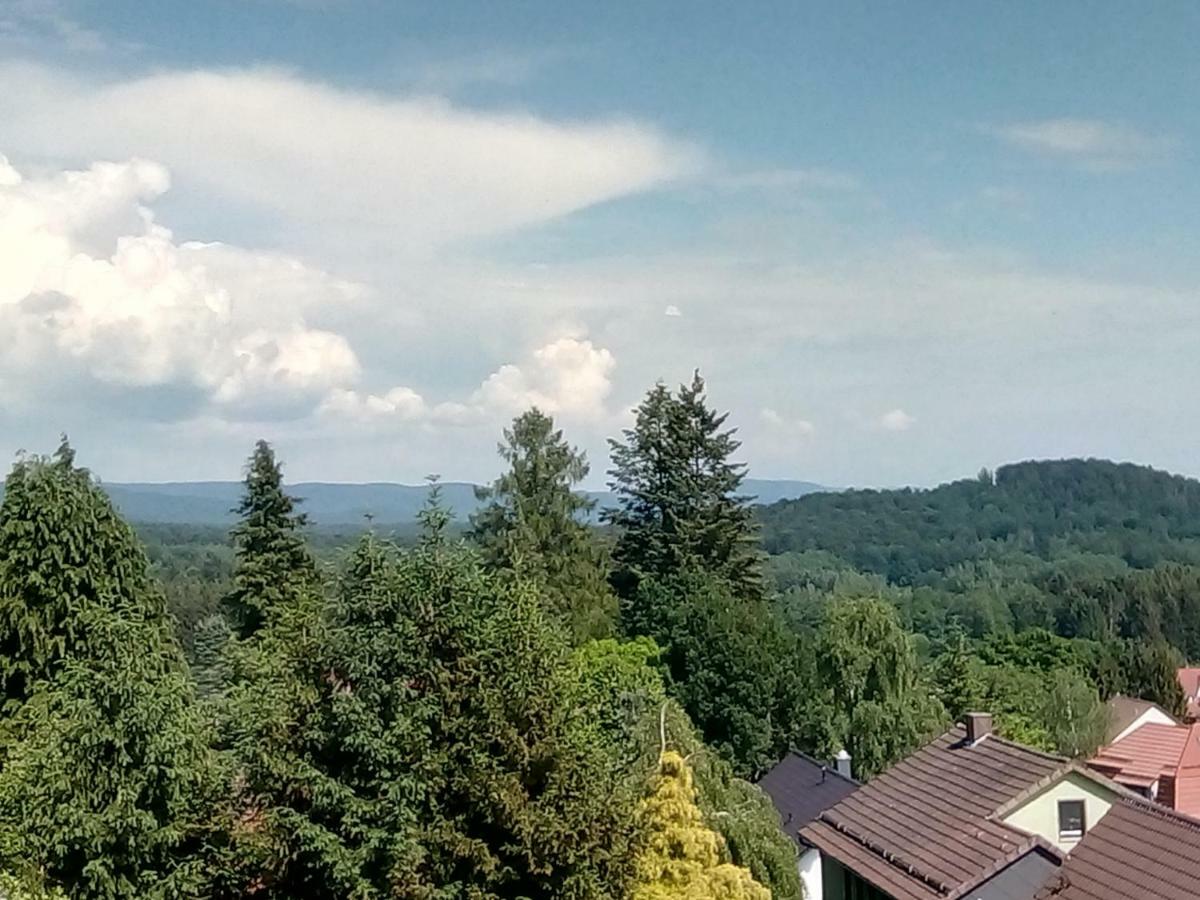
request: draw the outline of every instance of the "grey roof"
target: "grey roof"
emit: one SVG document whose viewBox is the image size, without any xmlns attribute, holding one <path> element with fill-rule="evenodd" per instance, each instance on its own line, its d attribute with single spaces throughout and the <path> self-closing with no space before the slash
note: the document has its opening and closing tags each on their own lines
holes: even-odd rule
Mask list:
<svg viewBox="0 0 1200 900">
<path fill-rule="evenodd" d="M 792 750 L 758 781 L 758 785 L 770 798 L 779 813 L 784 831 L 799 844 L 798 830 L 814 820 L 824 811 L 847 797 L 860 787 L 859 781 L 842 776 L 831 766 L 827 766 L 804 754 Z"/>
</svg>

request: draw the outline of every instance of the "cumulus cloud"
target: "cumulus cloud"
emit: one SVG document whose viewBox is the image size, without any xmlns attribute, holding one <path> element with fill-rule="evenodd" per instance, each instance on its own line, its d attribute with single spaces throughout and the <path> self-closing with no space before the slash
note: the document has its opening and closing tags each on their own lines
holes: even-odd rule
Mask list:
<svg viewBox="0 0 1200 900">
<path fill-rule="evenodd" d="M 182 189 L 211 202 L 214 198 L 263 211 L 311 249 L 339 239 L 349 248 L 362 241 L 386 242 L 392 254 L 419 252 L 463 238 L 496 234 L 549 220 L 616 197 L 652 188 L 692 171 L 701 163 L 698 151 L 643 124 L 621 119 L 560 123 L 522 112 L 480 112 L 429 96 L 390 97 L 342 89 L 270 69 L 167 72 L 105 83 L 85 82 L 35 64 L 0 64 L 0 145 L 30 156 L 105 158 L 144 155 L 170 166 Z"/>
<path fill-rule="evenodd" d="M 305 309 L 346 299 L 359 289 L 284 257 L 213 244 L 177 243 L 169 230 L 157 223 L 148 205 L 169 189 L 171 179 L 163 166 L 143 160 L 95 164 L 87 169 L 27 180 L 0 156 L 0 330 L 6 338 L 0 349 L 0 400 L 12 404 L 57 386 L 76 391 L 90 385 L 128 391 L 170 389 L 198 404 L 223 409 L 227 415 L 304 414 L 334 387 L 354 383 L 361 367 L 345 337 L 305 324 Z M 177 408 L 170 414 L 183 417 L 196 409 Z M 283 288 L 265 298 L 264 284 Z"/>
<path fill-rule="evenodd" d="M 785 416 L 773 408 L 764 406 L 760 411 L 760 418 L 763 424 L 777 435 L 795 438 L 807 438 L 815 434 L 816 429 L 812 422 L 805 419 Z"/>
<path fill-rule="evenodd" d="M 607 416 L 606 401 L 612 387 L 611 377 L 616 364 L 613 354 L 584 338 L 566 335 L 536 349 L 523 362 L 504 364 L 491 374 L 464 400 L 450 400 L 432 404 L 409 386 L 396 387 L 381 395 L 343 389 L 331 393 L 320 409 L 324 414 L 374 424 L 426 423 L 463 425 L 502 420 L 535 406 L 548 413 L 576 421 L 597 421 Z"/>
<path fill-rule="evenodd" d="M 1057 118 L 1044 120 L 1021 122 L 985 128 L 988 133 L 1020 149 L 1073 162 L 1093 170 L 1111 170 L 1129 168 L 1164 157 L 1173 147 L 1175 142 L 1168 138 L 1147 134 L 1127 126 L 1098 120 L 1071 118 Z"/>
<path fill-rule="evenodd" d="M 664 310 L 664 315 L 668 317 L 674 317 L 672 318 L 682 317 L 683 314 L 679 306 L 672 304 L 668 304 Z"/>
<path fill-rule="evenodd" d="M 916 422 L 915 418 L 902 409 L 896 408 L 885 413 L 880 417 L 879 422 L 880 427 L 888 431 L 905 431 L 912 427 Z"/>
</svg>

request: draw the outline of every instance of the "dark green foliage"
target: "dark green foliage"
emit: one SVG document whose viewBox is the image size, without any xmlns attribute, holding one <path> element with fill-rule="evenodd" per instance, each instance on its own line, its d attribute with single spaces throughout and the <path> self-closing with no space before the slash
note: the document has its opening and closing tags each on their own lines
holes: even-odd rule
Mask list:
<svg viewBox="0 0 1200 900">
<path fill-rule="evenodd" d="M 315 564 L 304 540 L 305 517 L 296 511 L 296 501 L 284 492 L 281 469 L 269 444 L 259 440 L 248 463 L 244 495 L 237 510 L 239 521 L 232 534 L 235 550 L 232 589 L 223 601 L 224 612 L 239 638 L 245 639 L 256 633 L 274 613 L 296 602 L 312 589 L 317 580 Z"/>
<path fill-rule="evenodd" d="M 623 619 L 627 632 L 650 636 L 663 648 L 661 663 L 668 677 L 668 690 L 681 704 L 708 743 L 728 757 L 738 773 L 751 778 L 778 759 L 797 738 L 807 709 L 809 686 L 804 683 L 805 663 L 798 638 L 786 629 L 765 600 L 738 598 L 727 585 L 702 573 L 685 572 L 670 580 L 642 580 L 636 595 L 626 604 Z"/>
<path fill-rule="evenodd" d="M 612 634 L 616 613 L 616 598 L 607 583 L 607 562 L 587 521 L 596 503 L 575 490 L 590 471 L 584 454 L 568 445 L 550 417 L 535 408 L 517 417 L 506 431 L 498 451 L 509 467 L 490 487 L 478 489 L 476 497 L 487 504 L 471 517 L 471 536 L 482 549 L 485 562 L 491 569 L 511 571 L 537 585 L 552 614 L 561 619 L 578 642 Z"/>
<path fill-rule="evenodd" d="M 574 673 L 565 636 L 544 615 L 542 601 L 530 587 L 485 574 L 474 555 L 446 540 L 434 499 L 426 541 L 414 550 L 399 553 L 367 536 L 350 560 L 350 569 L 321 620 L 280 620 L 264 629 L 256 642 L 261 672 L 233 694 L 234 717 L 241 725 L 235 745 L 245 775 L 235 822 L 232 888 L 256 886 L 262 896 L 530 896 L 597 897 L 620 893 L 629 875 L 636 791 L 620 789 L 626 770 L 600 737 L 596 721 L 580 715 L 570 702 Z"/>
<path fill-rule="evenodd" d="M 824 757 L 843 747 L 853 756 L 858 773 L 871 776 L 904 756 L 945 727 L 945 711 L 926 681 L 913 648 L 911 637 L 901 627 L 893 607 L 878 599 L 838 599 L 830 607 L 816 646 L 817 670 L 829 712 L 828 744 L 818 748 Z"/>
<path fill-rule="evenodd" d="M 749 499 L 738 495 L 745 476 L 745 465 L 730 461 L 740 446 L 733 429 L 724 428 L 728 414 L 717 414 L 707 406 L 704 382 L 698 373 L 674 395 L 661 383 L 655 386 L 637 408 L 635 426 L 625 430 L 622 441 L 610 441 L 612 460 L 609 485 L 619 505 L 604 511 L 603 519 L 619 530 L 613 556 L 617 569 L 613 580 L 622 596 L 632 596 L 641 577 L 671 578 L 683 571 L 701 571 L 730 583 L 739 597 L 761 597 L 764 590 L 760 552 Z"/>
<path fill-rule="evenodd" d="M 0 515 L 0 594 L 3 598 L 2 640 L 8 702 L 0 731 L 0 865 L 29 879 L 61 885 L 69 896 L 112 898 L 196 896 L 204 882 L 195 857 L 209 829 L 218 771 L 180 650 L 164 611 L 164 601 L 147 576 L 148 563 L 132 534 L 65 444 L 52 460 L 32 459 L 18 463 L 9 479 Z"/>
<path fill-rule="evenodd" d="M 219 613 L 212 613 L 196 625 L 193 636 L 192 671 L 198 696 L 203 699 L 213 699 L 224 693 L 232 680 L 232 670 L 229 658 L 233 633 L 225 617 Z"/>
<path fill-rule="evenodd" d="M 90 638 L 82 614 L 98 606 L 122 615 L 161 617 L 165 611 L 161 594 L 151 589 L 146 560 L 128 526 L 118 516 L 86 470 L 75 467 L 73 450 L 64 442 L 52 459 L 32 458 L 18 462 L 7 479 L 0 514 L 0 687 L 4 706 L 9 708 L 26 700 L 39 680 L 54 678 L 61 660 L 87 645 Z"/>
<path fill-rule="evenodd" d="M 1164 641 L 1151 642 L 1128 642 L 1122 660 L 1122 672 L 1124 677 L 1123 692 L 1131 696 L 1153 701 L 1163 707 L 1168 713 L 1181 718 L 1187 713 L 1186 697 L 1176 672 L 1184 663 L 1178 651 Z"/>
</svg>

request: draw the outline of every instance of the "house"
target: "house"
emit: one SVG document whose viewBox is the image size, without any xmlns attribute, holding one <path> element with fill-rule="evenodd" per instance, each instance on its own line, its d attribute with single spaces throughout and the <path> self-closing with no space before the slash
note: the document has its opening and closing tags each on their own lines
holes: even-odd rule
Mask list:
<svg viewBox="0 0 1200 900">
<path fill-rule="evenodd" d="M 1069 852 L 1104 819 L 1115 802 L 1127 794 L 1121 787 L 1071 761 L 1027 748 L 993 735 L 990 715 L 972 712 L 965 722 L 923 747 L 824 812 L 799 831 L 803 843 L 821 853 L 823 900 L 1029 900 L 1058 870 Z"/>
<path fill-rule="evenodd" d="M 1109 727 L 1104 743 L 1113 744 L 1145 724 L 1178 725 L 1178 720 L 1152 701 L 1127 697 L 1123 695 L 1115 695 L 1108 702 Z"/>
<path fill-rule="evenodd" d="M 1070 855 L 1061 869 L 1050 878 L 1036 896 L 1036 900 L 1195 900 L 1200 894 L 1200 874 L 1195 866 L 1200 858 L 1200 821 L 1146 802 L 1122 798 Z"/>
<path fill-rule="evenodd" d="M 859 789 L 860 785 L 851 775 L 849 755 L 842 750 L 832 768 L 802 753 L 791 751 L 758 781 L 758 786 L 768 795 L 779 814 L 784 831 L 799 845 L 799 867 L 805 900 L 822 900 L 822 865 L 819 851 L 814 847 L 802 845 L 798 832 L 827 809 L 842 801 Z"/>
<path fill-rule="evenodd" d="M 1140 727 L 1099 751 L 1088 764 L 1107 777 L 1150 800 L 1189 815 L 1200 815 L 1200 723 L 1167 725 L 1152 723 Z"/>
<path fill-rule="evenodd" d="M 1177 670 L 1177 676 L 1184 693 L 1187 702 L 1186 717 L 1188 721 L 1200 720 L 1200 667 L 1184 667 Z"/>
</svg>

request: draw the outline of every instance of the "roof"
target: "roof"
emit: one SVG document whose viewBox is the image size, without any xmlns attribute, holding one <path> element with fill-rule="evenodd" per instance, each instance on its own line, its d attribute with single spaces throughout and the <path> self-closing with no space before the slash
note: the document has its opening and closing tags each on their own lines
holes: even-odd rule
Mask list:
<svg viewBox="0 0 1200 900">
<path fill-rule="evenodd" d="M 1161 784 L 1158 799 L 1165 800 L 1178 811 L 1190 814 L 1200 814 L 1200 724 L 1184 725 L 1164 725 L 1151 723 L 1141 726 L 1120 740 L 1100 750 L 1088 764 L 1124 786 L 1143 788 L 1170 779 L 1169 791 L 1165 783 Z"/>
<path fill-rule="evenodd" d="M 779 813 L 784 830 L 797 842 L 799 829 L 813 820 L 822 812 L 846 798 L 860 787 L 859 781 L 840 775 L 837 771 L 804 754 L 794 751 L 789 753 L 758 781 L 758 785 L 770 798 Z"/>
<path fill-rule="evenodd" d="M 1057 858 L 1059 853 L 1040 839 L 998 821 L 996 817 L 1075 767 L 1068 760 L 1026 748 L 991 734 L 971 746 L 962 727 L 956 727 L 880 775 L 801 830 L 801 838 L 856 872 L 860 876 L 897 900 L 925 900 L 951 898 L 983 881 L 1031 851 Z"/>
<path fill-rule="evenodd" d="M 1177 670 L 1177 677 L 1187 699 L 1187 713 L 1189 718 L 1195 718 L 1200 717 L 1200 667 L 1182 667 Z"/>
<path fill-rule="evenodd" d="M 1110 743 L 1116 739 L 1146 713 L 1152 710 L 1157 710 L 1167 720 L 1176 721 L 1174 717 L 1160 706 L 1151 701 L 1129 697 L 1122 695 L 1114 695 L 1107 703 L 1110 716 L 1110 724 L 1105 741 Z"/>
<path fill-rule="evenodd" d="M 1200 874 L 1196 870 L 1196 860 L 1200 858 L 1200 821 L 1148 803 L 1124 798 L 1116 803 L 1075 849 L 1061 870 L 1051 878 L 1037 895 L 1037 900 L 1194 900 L 1200 893 Z"/>
</svg>

